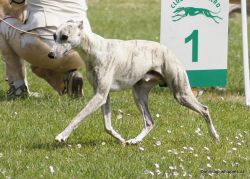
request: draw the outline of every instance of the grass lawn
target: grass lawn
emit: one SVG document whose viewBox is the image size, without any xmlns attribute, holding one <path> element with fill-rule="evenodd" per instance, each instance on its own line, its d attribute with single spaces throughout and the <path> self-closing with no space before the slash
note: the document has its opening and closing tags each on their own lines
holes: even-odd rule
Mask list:
<svg viewBox="0 0 250 179">
<path fill-rule="evenodd" d="M 36 91 L 43 95 L 39 98 L 20 99 L 13 101 L 6 101 L 5 94 L 8 88 L 3 75 L 0 80 L 0 178 L 101 178 L 159 178 L 172 177 L 181 178 L 185 177 L 198 178 L 203 174 L 207 177 L 213 176 L 217 178 L 250 178 L 250 109 L 244 105 L 244 94 L 240 20 L 240 16 L 236 16 L 230 19 L 228 77 L 227 92 L 220 93 L 210 89 L 205 89 L 205 93 L 198 99 L 203 103 L 209 106 L 212 117 L 221 138 L 220 143 L 215 143 L 208 134 L 205 122 L 199 115 L 179 106 L 170 93 L 168 89 L 158 88 L 153 89 L 150 96 L 150 109 L 156 121 L 156 126 L 140 145 L 123 147 L 104 131 L 103 122 L 100 110 L 94 114 L 72 134 L 66 144 L 59 144 L 54 141 L 54 137 L 60 132 L 83 107 L 93 94 L 90 86 L 86 81 L 84 99 L 73 99 L 66 96 L 60 96 L 49 87 L 46 82 L 35 76 L 29 71 L 28 79 L 31 91 Z M 145 39 L 159 41 L 160 17 L 160 0 L 89 0 L 89 18 L 94 32 L 108 38 L 135 39 Z M 131 90 L 118 93 L 111 94 L 113 125 L 127 140 L 138 134 L 142 128 L 142 119 L 132 99 Z M 4 64 L 0 61 L 0 74 L 4 74 Z M 214 175 L 213 172 L 220 172 Z"/>
</svg>

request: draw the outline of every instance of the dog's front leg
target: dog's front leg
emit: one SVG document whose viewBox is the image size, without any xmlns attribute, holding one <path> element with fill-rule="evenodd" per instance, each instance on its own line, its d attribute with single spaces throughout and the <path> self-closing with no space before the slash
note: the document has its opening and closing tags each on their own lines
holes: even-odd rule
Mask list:
<svg viewBox="0 0 250 179">
<path fill-rule="evenodd" d="M 103 71 L 93 72 L 94 81 L 93 84 L 94 91 L 94 95 L 93 98 L 89 101 L 85 107 L 72 121 L 66 128 L 65 130 L 58 135 L 55 139 L 59 142 L 63 142 L 67 140 L 67 139 L 74 129 L 76 129 L 79 125 L 79 124 L 85 120 L 87 116 L 94 112 L 104 104 L 105 104 L 110 90 L 111 82 L 112 84 L 112 78 L 109 76 L 112 76 L 112 73 L 104 74 Z"/>
<path fill-rule="evenodd" d="M 79 125 L 79 124 L 85 120 L 87 116 L 94 112 L 106 102 L 106 99 L 107 95 L 98 93 L 96 93 L 93 97 L 88 103 L 85 107 L 72 121 L 66 128 L 65 130 L 58 135 L 57 136 L 55 139 L 59 142 L 65 142 L 74 129 L 76 129 Z"/>
<path fill-rule="evenodd" d="M 102 107 L 103 116 L 104 120 L 105 129 L 107 133 L 108 133 L 118 140 L 119 142 L 124 143 L 125 143 L 125 139 L 118 133 L 114 130 L 112 126 L 111 115 L 111 109 L 110 100 L 110 96 L 108 95 L 106 102 Z"/>
</svg>

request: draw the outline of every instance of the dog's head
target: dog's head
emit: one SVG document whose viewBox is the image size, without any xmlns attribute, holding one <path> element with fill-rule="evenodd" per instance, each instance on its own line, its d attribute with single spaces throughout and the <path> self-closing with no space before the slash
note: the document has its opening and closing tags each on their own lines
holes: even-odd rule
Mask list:
<svg viewBox="0 0 250 179">
<path fill-rule="evenodd" d="M 48 53 L 49 58 L 53 58 L 54 59 L 63 57 L 65 55 L 73 49 L 77 48 L 81 43 L 81 35 L 83 28 L 83 21 L 73 21 L 71 20 L 63 24 L 59 27 L 54 35 L 55 44 L 53 46 L 52 50 Z"/>
</svg>

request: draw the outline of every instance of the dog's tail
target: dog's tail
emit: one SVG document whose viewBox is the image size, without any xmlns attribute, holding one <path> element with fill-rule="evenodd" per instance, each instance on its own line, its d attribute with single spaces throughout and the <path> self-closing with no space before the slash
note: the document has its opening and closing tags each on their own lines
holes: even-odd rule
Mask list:
<svg viewBox="0 0 250 179">
<path fill-rule="evenodd" d="M 173 94 L 175 98 L 179 103 L 183 103 L 179 97 L 177 96 L 181 96 L 185 95 L 190 96 L 194 99 L 192 100 L 196 100 L 196 99 L 192 91 L 189 81 L 186 71 L 175 55 L 172 52 L 168 51 L 167 52 L 164 56 L 167 59 L 163 60 L 165 61 L 165 63 L 163 67 L 163 75 L 165 80 L 166 78 L 166 82 L 169 87 L 173 93 Z"/>
<path fill-rule="evenodd" d="M 169 59 L 164 61 L 170 64 L 165 66 L 165 70 L 164 79 L 167 79 L 167 83 L 170 88 L 172 91 L 175 99 L 182 105 L 200 114 L 205 120 L 208 126 L 210 134 L 215 140 L 219 140 L 219 136 L 217 132 L 214 127 L 213 123 L 208 110 L 208 107 L 202 104 L 197 100 L 192 91 L 186 71 L 184 69 L 177 59 L 174 55 L 171 55 Z"/>
</svg>

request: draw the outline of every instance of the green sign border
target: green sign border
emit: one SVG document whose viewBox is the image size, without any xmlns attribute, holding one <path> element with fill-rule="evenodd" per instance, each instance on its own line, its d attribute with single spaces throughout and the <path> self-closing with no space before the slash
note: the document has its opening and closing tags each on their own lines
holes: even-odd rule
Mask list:
<svg viewBox="0 0 250 179">
<path fill-rule="evenodd" d="M 226 86 L 227 82 L 227 69 L 218 69 L 216 70 L 187 70 L 187 72 L 191 86 L 194 87 L 213 87 L 217 86 L 222 87 Z"/>
</svg>

